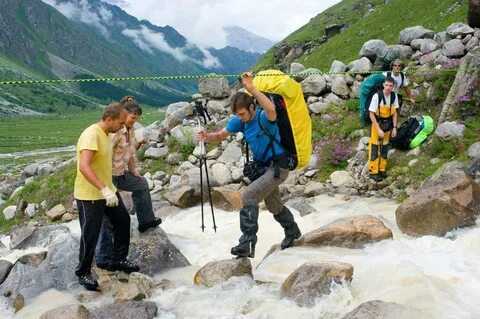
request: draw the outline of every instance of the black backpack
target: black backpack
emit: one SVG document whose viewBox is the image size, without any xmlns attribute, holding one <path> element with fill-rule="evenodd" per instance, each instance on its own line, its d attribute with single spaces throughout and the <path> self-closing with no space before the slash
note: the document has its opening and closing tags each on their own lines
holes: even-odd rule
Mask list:
<svg viewBox="0 0 480 319">
<path fill-rule="evenodd" d="M 397 136 L 391 139 L 390 144 L 395 148 L 401 150 L 406 150 L 410 149 L 410 143 L 415 137 L 422 129 L 421 121 L 422 121 L 421 117 L 410 117 L 405 121 L 401 124 L 397 132 Z"/>
</svg>

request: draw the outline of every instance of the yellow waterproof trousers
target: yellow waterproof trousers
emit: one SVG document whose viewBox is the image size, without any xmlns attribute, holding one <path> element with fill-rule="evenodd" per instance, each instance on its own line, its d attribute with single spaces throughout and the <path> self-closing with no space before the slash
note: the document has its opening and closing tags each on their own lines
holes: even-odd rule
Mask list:
<svg viewBox="0 0 480 319">
<path fill-rule="evenodd" d="M 369 172 L 371 175 L 375 175 L 379 173 L 385 173 L 387 168 L 388 160 L 389 143 L 390 139 L 391 131 L 385 132 L 383 140 L 379 138 L 377 130 L 372 123 L 371 131 L 371 135 L 369 143 L 369 150 L 368 148 L 369 156 Z"/>
</svg>

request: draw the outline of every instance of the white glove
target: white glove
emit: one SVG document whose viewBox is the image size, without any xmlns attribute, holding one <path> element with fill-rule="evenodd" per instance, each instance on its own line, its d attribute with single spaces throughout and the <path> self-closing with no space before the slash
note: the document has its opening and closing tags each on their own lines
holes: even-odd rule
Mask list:
<svg viewBox="0 0 480 319">
<path fill-rule="evenodd" d="M 107 187 L 103 187 L 105 188 L 101 189 L 102 194 L 106 201 L 106 205 L 109 207 L 114 207 L 118 206 L 119 202 L 117 195 L 111 190 Z"/>
</svg>

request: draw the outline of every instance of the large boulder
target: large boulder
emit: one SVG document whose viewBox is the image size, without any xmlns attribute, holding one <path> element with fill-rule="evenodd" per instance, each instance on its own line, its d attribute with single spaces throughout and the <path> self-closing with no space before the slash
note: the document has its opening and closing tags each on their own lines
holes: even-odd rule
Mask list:
<svg viewBox="0 0 480 319">
<path fill-rule="evenodd" d="M 359 53 L 360 58 L 361 57 L 366 57 L 372 60 L 374 60 L 378 57 L 384 57 L 387 51 L 387 45 L 384 40 L 374 39 L 368 41 L 364 43 Z"/>
<path fill-rule="evenodd" d="M 449 119 L 453 113 L 453 109 L 466 101 L 470 101 L 474 99 L 474 95 L 480 90 L 480 81 L 477 80 L 480 78 L 480 47 L 472 50 L 463 58 L 459 68 L 454 82 L 443 105 L 439 121 L 441 123 Z"/>
<path fill-rule="evenodd" d="M 315 74 L 313 75 L 309 75 L 306 79 L 301 82 L 302 88 L 305 95 L 316 95 L 316 96 L 320 95 L 325 92 L 327 88 L 327 84 L 326 80 L 324 76 L 319 74 Z"/>
<path fill-rule="evenodd" d="M 476 184 L 465 172 L 462 164 L 457 162 L 452 162 L 446 164 L 441 168 L 421 186 L 421 188 L 400 205 L 396 211 L 396 220 L 399 227 L 404 233 L 414 236 L 430 235 L 443 236 L 448 232 L 459 227 L 474 225 L 477 217 L 480 212 L 480 185 Z"/>
<path fill-rule="evenodd" d="M 370 243 L 381 241 L 387 239 L 392 239 L 393 235 L 391 230 L 387 228 L 381 220 L 373 216 L 367 215 L 348 217 L 337 220 L 327 225 L 312 231 L 303 235 L 301 239 L 297 241 L 296 246 L 313 246 L 317 247 L 324 246 L 332 246 L 350 248 L 361 248 Z"/>
<path fill-rule="evenodd" d="M 218 261 L 211 262 L 207 264 L 203 267 L 195 274 L 194 278 L 194 282 L 196 285 L 200 285 L 208 287 L 211 287 L 224 282 L 228 280 L 233 277 L 237 277 L 246 276 L 253 278 L 252 271 L 252 266 L 250 260 L 247 258 L 239 258 L 237 259 L 233 259 Z"/>
<path fill-rule="evenodd" d="M 122 303 L 117 303 L 110 305 L 104 306 L 90 310 L 94 319 L 113 319 L 111 318 L 120 319 L 152 319 L 156 317 L 158 312 L 157 306 L 154 302 L 148 301 L 131 301 Z"/>
<path fill-rule="evenodd" d="M 347 69 L 350 73 L 355 74 L 369 73 L 373 68 L 373 64 L 372 63 L 368 58 L 364 57 L 361 58 L 353 61 L 347 66 Z"/>
<path fill-rule="evenodd" d="M 292 74 L 296 74 L 301 72 L 305 70 L 305 66 L 302 64 L 294 62 L 290 64 L 290 73 Z"/>
<path fill-rule="evenodd" d="M 199 87 L 199 93 L 206 97 L 218 99 L 225 98 L 230 95 L 230 88 L 227 79 L 223 77 L 213 77 L 211 78 L 204 78 L 199 80 L 198 89 Z"/>
<path fill-rule="evenodd" d="M 467 34 L 472 34 L 476 31 L 473 28 L 466 24 L 462 23 L 453 23 L 453 24 L 449 26 L 446 30 L 447 34 L 453 38 L 456 38 L 457 36 L 461 36 L 463 37 L 469 35 Z"/>
<path fill-rule="evenodd" d="M 435 32 L 431 30 L 427 29 L 422 26 L 413 26 L 415 27 L 410 27 L 402 30 L 400 33 L 400 41 L 399 39 L 400 44 L 409 45 L 410 45 L 413 40 L 418 39 L 433 39 L 435 34 Z"/>
<path fill-rule="evenodd" d="M 411 45 L 413 49 L 419 50 L 424 54 L 426 54 L 434 51 L 440 48 L 440 44 L 436 41 L 432 39 L 417 39 L 412 41 Z"/>
<path fill-rule="evenodd" d="M 308 104 L 308 107 L 309 111 L 315 114 L 321 114 L 327 112 L 330 106 L 330 103 L 326 102 L 323 99 L 322 101 L 318 101 L 310 104 Z"/>
<path fill-rule="evenodd" d="M 342 75 L 335 75 L 337 76 L 333 76 L 332 80 L 331 87 L 332 92 L 339 96 L 346 98 L 348 98 L 351 92 L 349 87 L 347 84 L 345 77 Z"/>
<path fill-rule="evenodd" d="M 53 309 L 44 313 L 40 317 L 40 319 L 93 319 L 93 318 L 89 310 L 83 305 L 78 304 L 76 305 L 68 305 Z"/>
<path fill-rule="evenodd" d="M 178 125 L 181 124 L 183 120 L 189 116 L 193 115 L 193 108 L 191 104 L 187 102 L 178 102 L 169 105 L 166 112 L 165 116 L 165 120 L 163 122 L 163 126 L 169 130 Z"/>
<path fill-rule="evenodd" d="M 59 225 L 46 225 L 48 226 L 39 227 L 35 228 L 30 226 L 26 226 L 25 233 L 26 236 L 16 237 L 20 240 L 15 240 L 14 248 L 19 249 L 26 249 L 34 247 L 46 248 L 53 244 L 58 237 L 69 235 L 70 231 L 67 226 Z M 33 231 L 30 230 L 33 228 Z M 23 237 L 23 239 L 20 238 Z"/>
<path fill-rule="evenodd" d="M 142 234 L 133 236 L 131 241 L 129 258 L 137 263 L 141 268 L 141 272 L 151 276 L 153 276 L 166 270 L 178 267 L 184 267 L 190 265 L 185 256 L 172 244 L 167 235 L 161 228 L 156 228 Z"/>
<path fill-rule="evenodd" d="M 353 275 L 353 266 L 349 264 L 336 262 L 325 262 L 323 263 L 306 263 L 289 275 L 282 285 L 281 290 L 282 296 L 292 299 L 300 306 L 313 306 L 315 303 L 315 299 L 331 292 L 331 286 L 333 282 L 340 284 L 344 282 L 351 282 Z"/>
<path fill-rule="evenodd" d="M 389 45 L 387 49 L 384 59 L 387 61 L 393 61 L 396 59 L 403 59 L 401 60 L 409 59 L 412 57 L 413 53 L 413 49 L 408 45 Z"/>
<path fill-rule="evenodd" d="M 347 69 L 347 67 L 343 62 L 336 60 L 334 61 L 333 61 L 329 71 L 330 74 L 342 73 L 346 71 Z"/>
<path fill-rule="evenodd" d="M 36 261 L 32 263 L 26 262 L 17 262 L 12 269 L 8 277 L 0 287 L 0 292 L 3 293 L 10 291 L 20 293 L 27 299 L 34 297 L 47 290 L 53 289 L 62 290 L 69 290 L 78 287 L 78 279 L 75 274 L 75 269 L 78 263 L 79 241 L 69 234 L 67 235 L 59 236 L 48 250 L 47 257 L 39 265 Z"/>
<path fill-rule="evenodd" d="M 465 125 L 463 124 L 458 123 L 454 122 L 444 122 L 439 125 L 436 130 L 435 133 L 437 136 L 443 139 L 460 138 L 462 138 L 464 134 L 465 129 Z"/>
<path fill-rule="evenodd" d="M 387 302 L 376 300 L 363 303 L 353 310 L 344 316 L 342 319 L 404 319 L 419 318 L 423 318 L 422 314 L 421 312 L 396 303 Z"/>
<path fill-rule="evenodd" d="M 465 46 L 461 40 L 457 39 L 453 39 L 453 40 L 448 41 L 443 45 L 442 50 L 442 54 L 447 57 L 451 58 L 455 58 L 462 57 L 465 55 L 465 50 L 466 50 Z"/>
<path fill-rule="evenodd" d="M 224 99 L 222 100 L 212 100 L 208 101 L 207 105 L 207 109 L 209 113 L 216 114 L 223 114 L 228 112 L 229 111 L 230 99 Z"/>
</svg>

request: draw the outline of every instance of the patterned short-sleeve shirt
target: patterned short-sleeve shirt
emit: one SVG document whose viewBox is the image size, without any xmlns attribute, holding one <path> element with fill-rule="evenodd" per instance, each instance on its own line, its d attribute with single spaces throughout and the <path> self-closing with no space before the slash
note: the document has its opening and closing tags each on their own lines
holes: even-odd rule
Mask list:
<svg viewBox="0 0 480 319">
<path fill-rule="evenodd" d="M 112 174 L 115 176 L 120 176 L 125 174 L 125 172 L 129 170 L 128 164 L 131 158 L 136 163 L 136 155 L 137 143 L 133 129 L 129 130 L 125 127 L 116 133 L 111 135 L 112 142 L 113 146 L 113 151 Z"/>
</svg>

